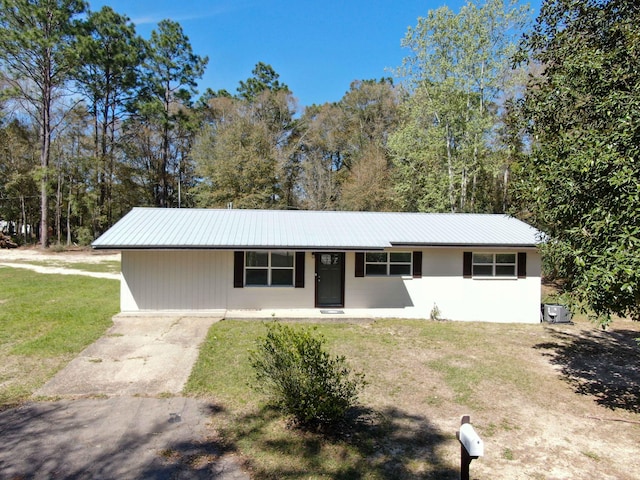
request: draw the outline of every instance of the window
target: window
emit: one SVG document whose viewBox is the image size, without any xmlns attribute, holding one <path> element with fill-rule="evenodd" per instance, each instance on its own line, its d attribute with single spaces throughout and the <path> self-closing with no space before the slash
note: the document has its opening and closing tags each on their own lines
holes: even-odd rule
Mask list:
<svg viewBox="0 0 640 480">
<path fill-rule="evenodd" d="M 285 251 L 281 252 L 251 251 L 247 251 L 245 255 L 245 285 L 250 286 L 294 286 L 294 252 Z"/>
<path fill-rule="evenodd" d="M 411 275 L 412 271 L 412 254 L 409 252 L 365 252 L 365 276 L 392 276 Z"/>
<path fill-rule="evenodd" d="M 516 253 L 473 253 L 472 260 L 472 273 L 473 277 L 516 277 Z"/>
</svg>

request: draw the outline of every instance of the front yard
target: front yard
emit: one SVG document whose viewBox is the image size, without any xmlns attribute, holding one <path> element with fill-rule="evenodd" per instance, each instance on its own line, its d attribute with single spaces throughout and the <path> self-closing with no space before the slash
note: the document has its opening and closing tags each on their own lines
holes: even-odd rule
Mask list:
<svg viewBox="0 0 640 480">
<path fill-rule="evenodd" d="M 580 478 L 625 479 L 640 478 L 640 352 L 634 337 L 640 337 L 640 325 L 620 319 L 606 333 L 583 320 L 573 325 L 517 325 L 393 320 L 316 325 L 334 352 L 345 355 L 355 369 L 365 371 L 369 384 L 361 398 L 362 408 L 352 428 L 329 438 L 296 430 L 261 402 L 261 397 L 251 389 L 252 375 L 246 358 L 256 338 L 266 332 L 262 324 L 248 321 L 225 321 L 213 326 L 187 387 L 187 393 L 211 398 L 214 425 L 218 426 L 217 434 L 241 454 L 255 478 L 358 479 L 458 478 L 459 446 L 455 436 L 461 414 L 467 414 L 485 443 L 485 456 L 471 463 L 472 479 L 571 479 Z"/>
<path fill-rule="evenodd" d="M 470 413 L 472 423 L 485 442 L 485 456 L 471 463 L 472 479 L 634 479 L 640 477 L 640 350 L 635 338 L 640 337 L 640 324 L 618 319 L 606 333 L 582 318 L 573 325 L 522 325 L 392 320 L 316 324 L 332 351 L 345 356 L 354 369 L 364 371 L 368 384 L 360 398 L 361 407 L 353 416 L 351 426 L 327 436 L 299 431 L 266 406 L 253 388 L 247 353 L 266 329 L 261 322 L 225 320 L 212 327 L 184 393 L 205 398 L 211 405 L 211 437 L 237 453 L 254 479 L 458 479 L 460 447 L 455 437 L 461 415 Z M 111 325 L 111 318 L 118 310 L 118 281 L 69 275 L 46 275 L 0 266 L 0 409 L 19 404 Z"/>
</svg>

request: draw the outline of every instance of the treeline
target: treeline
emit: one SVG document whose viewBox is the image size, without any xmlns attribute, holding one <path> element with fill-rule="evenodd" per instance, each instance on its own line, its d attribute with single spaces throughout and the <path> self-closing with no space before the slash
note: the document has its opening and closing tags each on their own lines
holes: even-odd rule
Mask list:
<svg viewBox="0 0 640 480">
<path fill-rule="evenodd" d="M 3 228 L 21 242 L 88 244 L 135 206 L 426 211 L 451 212 L 505 212 L 511 207 L 510 188 L 514 169 L 528 145 L 516 101 L 523 93 L 526 62 L 514 70 L 511 60 L 527 19 L 527 10 L 508 1 L 489 0 L 482 4 L 468 3 L 456 13 L 446 7 L 431 11 L 407 32 L 402 42 L 409 52 L 396 73 L 398 79 L 355 80 L 340 101 L 299 108 L 293 93 L 269 64 L 257 63 L 250 78 L 240 81 L 235 92 L 205 90 L 200 96 L 195 88 L 209 61 L 195 52 L 179 23 L 163 19 L 147 40 L 140 37 L 129 19 L 107 7 L 93 13 L 81 0 L 2 0 L 0 14 L 0 122 L 0 218 Z"/>
</svg>

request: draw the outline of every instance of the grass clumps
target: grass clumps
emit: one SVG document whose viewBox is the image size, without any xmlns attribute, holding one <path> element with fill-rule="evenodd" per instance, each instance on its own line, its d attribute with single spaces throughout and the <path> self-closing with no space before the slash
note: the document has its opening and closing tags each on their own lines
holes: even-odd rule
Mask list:
<svg viewBox="0 0 640 480">
<path fill-rule="evenodd" d="M 267 334 L 257 340 L 257 348 L 251 352 L 250 362 L 255 374 L 257 389 L 267 394 L 271 403 L 293 418 L 297 425 L 308 428 L 321 428 L 343 422 L 349 409 L 355 406 L 359 393 L 365 385 L 364 374 L 352 371 L 347 364 L 344 356 L 332 356 L 325 348 L 326 339 L 313 328 L 294 329 L 293 327 L 274 322 L 266 324 Z"/>
</svg>

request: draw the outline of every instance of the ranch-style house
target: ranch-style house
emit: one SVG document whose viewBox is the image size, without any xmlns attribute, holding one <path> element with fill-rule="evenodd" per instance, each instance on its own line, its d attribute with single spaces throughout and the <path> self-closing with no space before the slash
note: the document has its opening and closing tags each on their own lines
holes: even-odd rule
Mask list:
<svg viewBox="0 0 640 480">
<path fill-rule="evenodd" d="M 520 220 L 504 215 L 271 210 L 135 208 L 93 243 L 94 249 L 113 249 L 122 251 L 121 308 L 122 312 L 191 312 L 224 311 L 229 317 L 235 312 L 259 311 L 266 319 L 274 312 L 306 312 L 378 317 L 420 318 L 436 317 L 450 320 L 537 323 L 540 319 L 541 258 L 538 247 L 542 240 L 542 233 Z"/>
</svg>

